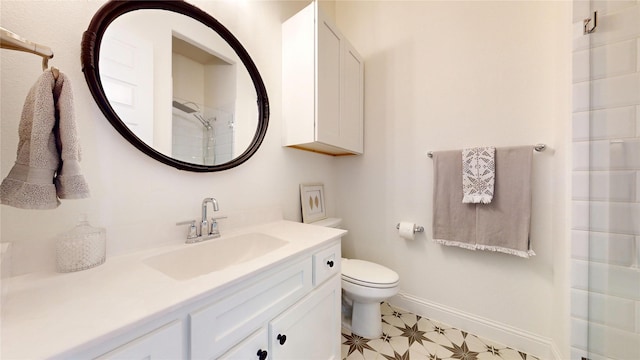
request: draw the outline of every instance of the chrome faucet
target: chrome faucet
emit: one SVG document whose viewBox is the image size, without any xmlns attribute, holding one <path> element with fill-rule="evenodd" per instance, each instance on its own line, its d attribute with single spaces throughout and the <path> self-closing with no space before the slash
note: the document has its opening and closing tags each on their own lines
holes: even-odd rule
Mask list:
<svg viewBox="0 0 640 360">
<path fill-rule="evenodd" d="M 204 198 L 202 202 L 202 217 L 199 228 L 195 227 L 196 220 L 181 222 L 177 223 L 177 225 L 190 225 L 189 231 L 188 231 L 186 243 L 194 243 L 215 238 L 220 237 L 220 233 L 218 229 L 217 219 L 221 219 L 226 218 L 226 216 L 220 217 L 212 217 L 209 224 L 207 213 L 208 203 L 211 203 L 213 207 L 213 211 L 219 211 L 219 206 L 217 200 L 214 198 L 210 197 L 208 198 Z"/>
<path fill-rule="evenodd" d="M 215 231 L 216 229 L 217 234 L 214 234 L 207 220 L 207 207 L 208 209 L 207 203 L 211 203 L 214 211 L 219 211 L 218 201 L 214 198 L 204 198 L 202 202 L 202 217 L 200 227 L 200 236 L 206 236 L 215 235 L 219 236 L 219 232 L 217 230 L 217 225 Z M 212 219 L 212 226 L 215 221 L 215 219 Z"/>
</svg>

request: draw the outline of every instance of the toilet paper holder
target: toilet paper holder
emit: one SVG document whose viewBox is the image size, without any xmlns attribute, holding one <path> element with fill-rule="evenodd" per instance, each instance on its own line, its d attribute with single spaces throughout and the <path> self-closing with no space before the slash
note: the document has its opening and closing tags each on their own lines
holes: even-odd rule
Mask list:
<svg viewBox="0 0 640 360">
<path fill-rule="evenodd" d="M 415 233 L 419 233 L 424 232 L 424 227 L 422 226 L 414 225 L 413 232 Z M 399 222 L 396 226 L 396 229 L 400 230 L 400 224 Z"/>
</svg>

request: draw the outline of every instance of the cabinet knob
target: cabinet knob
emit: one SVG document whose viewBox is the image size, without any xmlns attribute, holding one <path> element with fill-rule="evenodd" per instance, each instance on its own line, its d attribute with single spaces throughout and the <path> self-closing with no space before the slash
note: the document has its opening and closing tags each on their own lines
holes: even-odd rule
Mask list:
<svg viewBox="0 0 640 360">
<path fill-rule="evenodd" d="M 266 360 L 268 354 L 266 350 L 259 349 L 257 353 L 258 359 L 261 360 Z"/>
<path fill-rule="evenodd" d="M 286 335 L 280 334 L 278 334 L 277 339 L 278 340 L 280 345 L 284 345 L 286 341 Z"/>
<path fill-rule="evenodd" d="M 327 264 L 331 269 L 334 265 L 334 261 L 330 260 L 331 261 L 327 261 Z"/>
</svg>

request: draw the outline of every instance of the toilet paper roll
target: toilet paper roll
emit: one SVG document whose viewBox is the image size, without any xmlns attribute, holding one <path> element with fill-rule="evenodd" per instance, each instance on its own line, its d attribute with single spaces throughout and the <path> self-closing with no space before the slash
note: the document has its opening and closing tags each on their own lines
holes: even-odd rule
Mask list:
<svg viewBox="0 0 640 360">
<path fill-rule="evenodd" d="M 414 240 L 415 236 L 415 232 L 414 231 L 415 225 L 414 223 L 406 222 L 400 222 L 398 231 L 401 238 L 408 240 Z"/>
</svg>

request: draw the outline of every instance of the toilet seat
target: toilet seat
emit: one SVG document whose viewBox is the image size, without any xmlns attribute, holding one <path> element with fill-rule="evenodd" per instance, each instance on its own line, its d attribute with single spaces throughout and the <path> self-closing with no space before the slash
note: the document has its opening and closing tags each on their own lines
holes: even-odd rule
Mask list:
<svg viewBox="0 0 640 360">
<path fill-rule="evenodd" d="M 347 259 L 343 258 L 341 265 L 342 278 L 343 280 L 357 285 L 374 288 L 391 288 L 397 286 L 399 282 L 399 277 L 397 273 L 381 265 L 363 260 L 351 259 Z"/>
<path fill-rule="evenodd" d="M 349 283 L 369 288 L 372 288 L 383 289 L 396 287 L 399 283 L 400 282 L 397 282 L 389 284 L 385 284 L 373 283 L 359 280 L 350 278 L 346 276 L 342 276 L 342 280 Z"/>
</svg>

